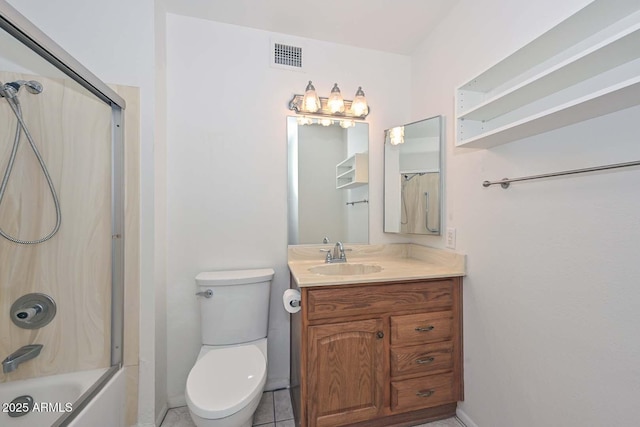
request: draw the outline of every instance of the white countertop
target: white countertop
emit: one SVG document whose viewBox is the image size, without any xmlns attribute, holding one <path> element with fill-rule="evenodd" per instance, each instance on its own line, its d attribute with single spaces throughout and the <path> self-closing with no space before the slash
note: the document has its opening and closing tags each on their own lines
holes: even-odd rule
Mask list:
<svg viewBox="0 0 640 427">
<path fill-rule="evenodd" d="M 466 256 L 452 251 L 411 244 L 367 245 L 355 245 L 345 244 L 343 248 L 352 250 L 346 252 L 347 263 L 377 265 L 383 268 L 380 272 L 350 275 L 327 275 L 315 273 L 308 270 L 317 266 L 326 265 L 324 261 L 325 254 L 320 249 L 333 249 L 333 244 L 325 245 L 301 245 L 289 246 L 288 253 L 288 265 L 294 279 L 299 287 L 383 282 L 465 276 L 466 272 Z"/>
</svg>

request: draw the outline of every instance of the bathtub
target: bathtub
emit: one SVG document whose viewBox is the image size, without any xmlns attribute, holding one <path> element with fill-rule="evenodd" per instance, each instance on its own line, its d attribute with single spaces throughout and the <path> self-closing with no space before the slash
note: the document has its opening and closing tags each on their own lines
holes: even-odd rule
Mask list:
<svg viewBox="0 0 640 427">
<path fill-rule="evenodd" d="M 85 409 L 89 409 L 95 399 L 99 398 L 104 389 L 88 403 L 84 409 L 76 407 L 78 398 L 89 391 L 109 369 L 105 368 L 23 380 L 0 383 L 0 427 L 44 427 L 61 425 L 61 417 L 66 417 L 71 411 L 75 411 L 75 419 L 68 425 L 88 426 L 93 424 L 76 423 L 83 419 Z M 11 403 L 17 396 L 28 395 L 32 397 L 35 405 L 32 411 L 26 415 L 14 418 L 8 416 L 7 410 L 16 409 Z M 105 390 L 115 378 L 121 376 L 119 371 L 106 385 Z M 116 421 L 110 425 L 120 425 Z"/>
</svg>

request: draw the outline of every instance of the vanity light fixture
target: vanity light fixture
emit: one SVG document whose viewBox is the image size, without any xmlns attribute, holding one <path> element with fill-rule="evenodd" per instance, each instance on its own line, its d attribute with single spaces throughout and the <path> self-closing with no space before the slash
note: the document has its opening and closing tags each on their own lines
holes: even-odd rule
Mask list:
<svg viewBox="0 0 640 427">
<path fill-rule="evenodd" d="M 351 106 L 351 110 L 354 116 L 364 116 L 368 115 L 369 109 L 362 87 L 359 87 L 356 93 L 355 97 Z"/>
<path fill-rule="evenodd" d="M 310 80 L 305 90 L 304 95 L 295 94 L 289 103 L 289 109 L 301 115 L 327 117 L 337 120 L 344 119 L 364 119 L 369 114 L 370 110 L 362 88 L 358 88 L 354 101 L 344 99 L 336 82 L 331 91 L 329 98 L 318 97 L 314 86 Z M 346 126 L 351 128 L 351 125 Z"/>
<path fill-rule="evenodd" d="M 338 87 L 337 83 L 334 83 L 331 93 L 328 99 L 327 103 L 329 110 L 332 114 L 339 113 L 343 113 L 345 109 L 344 100 Z"/>
<path fill-rule="evenodd" d="M 300 116 L 298 117 L 297 118 L 297 123 L 300 125 L 309 125 L 313 124 L 313 119 L 309 117 L 305 116 Z"/>
<path fill-rule="evenodd" d="M 311 81 L 310 80 L 305 90 L 305 93 L 302 100 L 302 105 L 301 109 L 306 112 L 310 113 L 314 113 L 321 109 L 321 103 L 319 98 Z"/>
<path fill-rule="evenodd" d="M 356 121 L 351 119 L 335 119 L 322 117 L 298 116 L 297 121 L 298 125 L 311 125 L 315 124 L 325 126 L 330 126 L 334 124 L 339 124 L 342 128 L 347 129 L 351 127 L 355 127 Z"/>
<path fill-rule="evenodd" d="M 398 145 L 404 143 L 404 126 L 399 126 L 401 127 L 395 127 L 390 129 L 389 132 L 389 137 L 391 145 Z"/>
<path fill-rule="evenodd" d="M 350 119 L 342 119 L 344 120 L 340 120 L 340 126 L 345 129 L 352 127 L 355 127 L 355 121 Z"/>
</svg>

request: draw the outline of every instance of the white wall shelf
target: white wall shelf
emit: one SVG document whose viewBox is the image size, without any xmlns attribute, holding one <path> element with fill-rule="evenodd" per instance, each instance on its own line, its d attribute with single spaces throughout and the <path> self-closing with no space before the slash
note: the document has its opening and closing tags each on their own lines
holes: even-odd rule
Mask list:
<svg viewBox="0 0 640 427">
<path fill-rule="evenodd" d="M 640 104 L 640 3 L 636 0 L 595 0 L 595 1 L 461 87 L 456 90 L 456 145 L 461 147 L 488 148 Z"/>
<path fill-rule="evenodd" d="M 336 189 L 345 189 L 357 187 L 363 185 L 368 184 L 368 153 L 356 153 L 343 161 L 336 166 Z"/>
</svg>

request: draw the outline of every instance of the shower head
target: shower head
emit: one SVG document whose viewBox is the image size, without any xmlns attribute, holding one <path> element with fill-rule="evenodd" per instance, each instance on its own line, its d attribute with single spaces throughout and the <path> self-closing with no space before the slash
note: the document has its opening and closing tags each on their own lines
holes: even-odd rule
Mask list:
<svg viewBox="0 0 640 427">
<path fill-rule="evenodd" d="M 3 84 L 3 96 L 10 98 L 15 98 L 19 91 L 22 86 L 26 87 L 27 91 L 33 94 L 40 94 L 43 90 L 43 86 L 39 82 L 31 80 L 31 81 L 18 80 L 13 82 Z"/>
<path fill-rule="evenodd" d="M 43 87 L 41 83 L 40 83 L 36 81 L 32 80 L 30 81 L 22 81 L 21 83 L 26 87 L 27 91 L 31 93 L 32 94 L 39 94 L 43 91 Z"/>
</svg>

